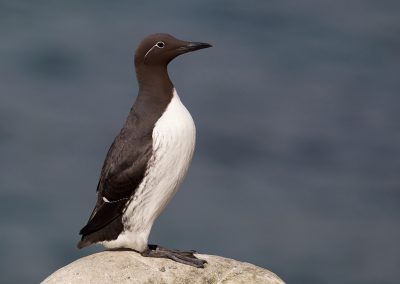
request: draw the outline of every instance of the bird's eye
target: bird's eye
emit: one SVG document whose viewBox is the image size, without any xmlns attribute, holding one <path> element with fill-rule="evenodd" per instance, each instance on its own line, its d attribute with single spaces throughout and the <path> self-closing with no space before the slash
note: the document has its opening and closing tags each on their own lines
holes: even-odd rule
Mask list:
<svg viewBox="0 0 400 284">
<path fill-rule="evenodd" d="M 165 44 L 164 42 L 160 41 L 156 43 L 156 46 L 159 48 L 164 48 Z"/>
</svg>

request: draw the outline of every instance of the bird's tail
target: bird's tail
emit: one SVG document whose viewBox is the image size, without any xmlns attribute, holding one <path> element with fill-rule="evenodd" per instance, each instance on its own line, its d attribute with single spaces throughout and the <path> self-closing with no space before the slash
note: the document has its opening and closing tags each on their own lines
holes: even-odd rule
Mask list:
<svg viewBox="0 0 400 284">
<path fill-rule="evenodd" d="M 77 248 L 80 249 L 81 249 L 88 246 L 92 244 L 92 242 L 91 241 L 86 239 L 85 236 L 82 236 L 82 238 L 77 244 Z"/>
</svg>

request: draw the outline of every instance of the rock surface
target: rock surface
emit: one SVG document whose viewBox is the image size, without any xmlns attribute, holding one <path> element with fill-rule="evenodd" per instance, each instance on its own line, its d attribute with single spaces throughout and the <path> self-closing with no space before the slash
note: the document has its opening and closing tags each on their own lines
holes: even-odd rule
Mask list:
<svg viewBox="0 0 400 284">
<path fill-rule="evenodd" d="M 201 283 L 254 283 L 285 284 L 282 280 L 273 273 L 267 270 L 251 264 L 217 256 L 196 254 L 198 258 L 205 259 L 208 263 L 204 269 L 200 269 L 174 262 L 168 259 L 152 258 L 143 257 L 139 254 L 132 251 L 104 251 L 79 259 L 64 267 L 56 271 L 42 282 L 46 284 L 57 283 L 94 283 L 98 284 L 105 283 Z"/>
</svg>

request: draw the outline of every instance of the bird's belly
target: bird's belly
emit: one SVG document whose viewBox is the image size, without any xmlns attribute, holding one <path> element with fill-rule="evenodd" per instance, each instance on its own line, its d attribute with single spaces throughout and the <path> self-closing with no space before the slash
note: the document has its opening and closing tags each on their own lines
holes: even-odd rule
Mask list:
<svg viewBox="0 0 400 284">
<path fill-rule="evenodd" d="M 153 223 L 177 191 L 186 174 L 192 158 L 195 146 L 195 126 L 190 114 L 181 102 L 174 90 L 174 95 L 166 110 L 156 123 L 152 134 L 153 144 L 153 154 L 149 162 L 145 177 L 135 192 L 124 212 L 122 221 L 124 225 L 124 232 L 120 235 L 116 241 L 120 240 L 115 246 L 132 248 L 139 251 L 143 251 L 147 246 L 148 237 Z"/>
</svg>

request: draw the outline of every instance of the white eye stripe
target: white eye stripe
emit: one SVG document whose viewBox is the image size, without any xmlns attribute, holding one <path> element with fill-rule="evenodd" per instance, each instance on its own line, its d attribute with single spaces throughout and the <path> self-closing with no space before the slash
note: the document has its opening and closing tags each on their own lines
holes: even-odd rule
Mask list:
<svg viewBox="0 0 400 284">
<path fill-rule="evenodd" d="M 151 51 L 152 50 L 157 46 L 155 45 L 151 47 L 146 53 L 144 57 L 145 60 L 146 58 L 146 57 Z"/>
<path fill-rule="evenodd" d="M 147 56 L 155 47 L 160 48 L 160 49 L 165 47 L 165 43 L 161 41 L 158 42 L 147 51 L 144 57 L 144 61 L 145 61 Z"/>
</svg>

